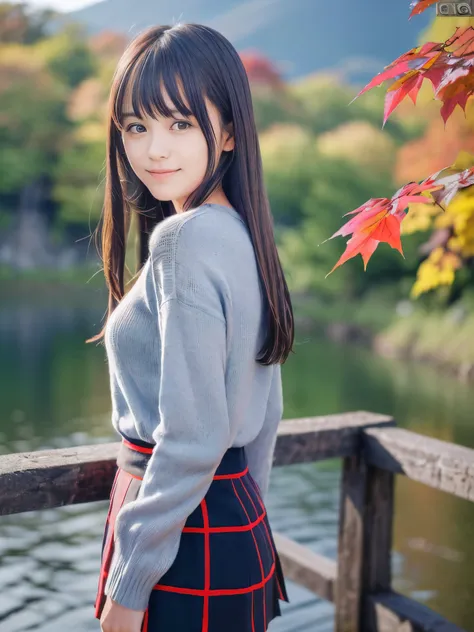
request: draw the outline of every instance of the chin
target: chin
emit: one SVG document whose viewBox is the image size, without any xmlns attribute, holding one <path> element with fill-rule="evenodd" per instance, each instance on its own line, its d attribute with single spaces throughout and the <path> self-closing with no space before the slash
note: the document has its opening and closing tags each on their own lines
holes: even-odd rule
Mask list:
<svg viewBox="0 0 474 632">
<path fill-rule="evenodd" d="M 150 192 L 154 197 L 160 201 L 169 201 L 176 198 L 178 196 L 179 198 L 179 193 L 177 193 L 170 188 L 165 186 L 159 186 L 161 185 L 156 186 L 150 185 L 148 188 Z"/>
</svg>

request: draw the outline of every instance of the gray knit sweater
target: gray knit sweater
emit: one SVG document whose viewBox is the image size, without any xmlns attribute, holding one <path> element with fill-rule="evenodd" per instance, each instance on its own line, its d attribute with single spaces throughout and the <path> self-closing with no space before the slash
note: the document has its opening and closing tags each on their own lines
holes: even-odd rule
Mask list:
<svg viewBox="0 0 474 632">
<path fill-rule="evenodd" d="M 244 446 L 251 474 L 266 497 L 278 425 L 283 415 L 281 365 L 262 366 L 255 359 L 265 338 L 265 316 L 255 254 L 246 223 L 235 209 L 215 204 L 205 204 L 192 210 L 166 218 L 155 227 L 149 241 L 149 255 L 134 285 L 126 294 L 112 314 L 106 328 L 105 343 L 110 376 L 113 427 L 129 436 L 156 444 L 148 464 L 137 498 L 120 509 L 115 522 L 115 547 L 105 591 L 113 600 L 129 608 L 145 611 L 152 588 L 170 567 L 177 555 L 181 532 L 187 518 L 202 501 L 224 452 L 231 446 Z"/>
</svg>

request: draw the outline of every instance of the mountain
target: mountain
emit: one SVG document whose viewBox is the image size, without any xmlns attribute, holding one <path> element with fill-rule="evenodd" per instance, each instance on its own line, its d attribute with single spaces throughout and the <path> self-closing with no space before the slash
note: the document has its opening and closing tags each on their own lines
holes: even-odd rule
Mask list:
<svg viewBox="0 0 474 632">
<path fill-rule="evenodd" d="M 155 24 L 174 24 L 179 21 L 204 23 L 215 28 L 224 34 L 238 50 L 256 49 L 276 62 L 286 80 L 323 70 L 337 70 L 345 72 L 348 81 L 358 83 L 367 81 L 397 57 L 417 44 L 417 35 L 432 20 L 434 8 L 409 20 L 409 0 L 358 0 L 330 0 L 159 0 L 104 0 L 94 5 L 66 14 L 72 19 L 85 25 L 90 34 L 105 29 L 117 30 L 132 36 L 147 26 Z"/>
</svg>

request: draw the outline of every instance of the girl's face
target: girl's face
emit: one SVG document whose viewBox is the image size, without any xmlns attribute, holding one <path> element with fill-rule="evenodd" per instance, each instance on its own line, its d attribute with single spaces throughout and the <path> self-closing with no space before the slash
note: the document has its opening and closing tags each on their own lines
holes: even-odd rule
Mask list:
<svg viewBox="0 0 474 632">
<path fill-rule="evenodd" d="M 172 201 L 177 213 L 181 212 L 186 199 L 202 182 L 207 168 L 208 158 L 208 150 L 205 137 L 194 117 L 183 117 L 179 112 L 175 111 L 172 118 L 141 118 L 133 115 L 130 94 L 126 94 L 124 99 L 122 140 L 127 157 L 134 172 L 158 201 Z M 218 111 L 210 101 L 205 99 L 207 110 L 217 141 L 216 150 L 218 163 L 222 151 L 231 151 L 234 147 L 234 139 L 221 125 Z M 173 110 L 174 106 L 165 92 L 164 97 L 168 107 Z"/>
</svg>

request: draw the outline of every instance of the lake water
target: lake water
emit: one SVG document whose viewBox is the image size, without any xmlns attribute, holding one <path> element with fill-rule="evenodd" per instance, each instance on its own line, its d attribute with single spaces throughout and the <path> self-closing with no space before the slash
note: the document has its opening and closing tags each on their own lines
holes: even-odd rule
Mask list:
<svg viewBox="0 0 474 632">
<path fill-rule="evenodd" d="M 0 453 L 4 453 L 73 446 L 118 439 L 110 424 L 110 401 L 107 368 L 103 348 L 83 341 L 98 331 L 102 315 L 101 310 L 63 305 L 23 306 L 10 304 L 0 307 Z M 336 344 L 317 335 L 297 332 L 295 351 L 283 368 L 285 418 L 328 414 L 363 409 L 393 415 L 402 427 L 474 448 L 474 389 L 427 366 L 380 358 L 366 349 Z M 0 629 L 4 632 L 59 632 L 69 628 L 79 632 L 99 630 L 93 611 L 103 529 L 108 501 L 0 517 Z M 474 546 L 473 541 L 474 505 L 399 477 L 396 486 L 393 569 L 395 589 L 428 605 L 467 630 L 474 630 Z M 340 460 L 273 469 L 267 506 L 272 528 L 325 555 L 336 558 Z M 312 593 L 288 581 L 290 604 L 282 604 L 283 616 L 270 624 L 272 632 L 330 632 L 333 628 L 333 606 L 315 597 Z"/>
</svg>

